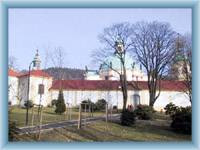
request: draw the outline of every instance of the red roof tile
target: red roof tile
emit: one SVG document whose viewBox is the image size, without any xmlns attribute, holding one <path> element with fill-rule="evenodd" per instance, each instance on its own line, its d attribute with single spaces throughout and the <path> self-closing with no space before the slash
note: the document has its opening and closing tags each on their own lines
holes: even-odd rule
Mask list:
<svg viewBox="0 0 200 150">
<path fill-rule="evenodd" d="M 9 69 L 8 72 L 8 76 L 9 76 L 17 77 L 21 74 L 17 72 L 12 69 Z"/>
<path fill-rule="evenodd" d="M 116 89 L 120 90 L 120 82 L 118 81 L 100 80 L 54 80 L 52 86 L 50 89 L 51 90 L 59 90 L 61 86 L 63 90 L 118 90 Z M 161 90 L 172 91 L 181 91 L 185 89 L 186 89 L 183 81 L 161 81 Z M 144 90 L 148 90 L 148 85 L 147 81 L 139 81 L 137 82 L 128 82 L 128 89 L 130 90 L 137 89 Z"/>
<path fill-rule="evenodd" d="M 31 70 L 30 72 L 30 76 L 43 77 L 51 78 L 51 76 L 47 73 L 41 70 Z M 20 77 L 29 76 L 29 72 L 27 72 L 22 74 L 21 73 Z"/>
</svg>

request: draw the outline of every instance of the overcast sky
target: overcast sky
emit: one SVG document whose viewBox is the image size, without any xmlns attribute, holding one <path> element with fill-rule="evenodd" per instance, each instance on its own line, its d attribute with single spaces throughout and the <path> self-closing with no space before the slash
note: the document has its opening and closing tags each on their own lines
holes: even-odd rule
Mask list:
<svg viewBox="0 0 200 150">
<path fill-rule="evenodd" d="M 9 56 L 13 56 L 17 58 L 17 64 L 19 69 L 27 69 L 34 56 L 37 48 L 41 56 L 41 60 L 43 61 L 42 66 L 44 67 L 45 52 L 54 50 L 57 47 L 62 47 L 65 52 L 65 67 L 78 68 L 83 68 L 87 65 L 94 69 L 90 59 L 91 51 L 100 47 L 101 45 L 98 39 L 98 35 L 102 33 L 103 29 L 115 23 L 126 22 L 134 23 L 138 21 L 155 21 L 153 20 L 168 22 L 170 23 L 173 29 L 181 34 L 187 33 L 191 33 L 192 21 L 192 16 L 191 9 L 121 9 L 69 9 L 71 8 L 63 9 L 21 9 L 9 8 Z M 48 63 L 49 67 L 52 64 Z"/>
</svg>

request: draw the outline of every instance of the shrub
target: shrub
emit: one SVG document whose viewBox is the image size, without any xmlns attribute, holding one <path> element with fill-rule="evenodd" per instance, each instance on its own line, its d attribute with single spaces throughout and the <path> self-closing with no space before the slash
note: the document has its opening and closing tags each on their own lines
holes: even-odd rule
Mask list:
<svg viewBox="0 0 200 150">
<path fill-rule="evenodd" d="M 83 100 L 81 103 L 81 108 L 82 110 L 86 108 L 87 109 L 89 109 L 89 104 L 93 103 L 88 99 L 89 100 Z"/>
<path fill-rule="evenodd" d="M 61 114 L 65 112 L 66 110 L 66 106 L 64 102 L 64 99 L 63 92 L 61 89 L 59 92 L 58 99 L 56 105 L 56 107 L 55 112 L 59 114 Z"/>
<path fill-rule="evenodd" d="M 149 120 L 152 119 L 153 115 L 154 111 L 155 112 L 153 108 L 153 107 L 146 105 L 138 105 L 134 111 L 136 115 L 138 118 L 139 119 L 145 120 Z"/>
<path fill-rule="evenodd" d="M 168 115 L 173 116 L 171 115 L 175 114 L 178 108 L 179 107 L 175 106 L 175 103 L 174 105 L 171 101 L 171 103 L 167 104 L 164 109 L 165 110 L 165 114 Z"/>
<path fill-rule="evenodd" d="M 89 100 L 84 100 L 80 103 L 83 104 L 81 106 L 82 110 L 86 110 L 84 109 L 89 110 L 89 108 L 92 113 L 92 111 L 96 111 L 97 110 L 96 106 L 92 101 L 88 99 Z"/>
<path fill-rule="evenodd" d="M 135 122 L 135 113 L 132 111 L 130 111 L 126 109 L 127 110 L 122 111 L 120 121 L 121 119 L 121 124 L 125 126 L 130 126 L 134 124 Z"/>
<path fill-rule="evenodd" d="M 11 122 L 9 119 L 9 141 L 14 141 L 15 139 L 16 133 L 17 135 L 16 129 L 17 131 L 16 124 L 15 122 Z"/>
<path fill-rule="evenodd" d="M 72 106 L 72 110 L 76 112 L 79 112 L 79 105 L 74 105 L 76 106 Z"/>
<path fill-rule="evenodd" d="M 51 102 L 51 106 L 56 106 L 57 102 L 56 98 L 55 100 L 54 98 Z"/>
<path fill-rule="evenodd" d="M 24 105 L 27 109 L 28 106 L 28 108 L 32 108 L 34 105 L 32 100 L 27 100 L 29 101 L 25 101 Z"/>
<path fill-rule="evenodd" d="M 187 108 L 179 107 L 179 109 L 177 109 L 175 113 L 171 116 L 172 120 L 171 127 L 177 132 L 188 134 L 191 134 L 191 124 L 192 118 L 191 120 L 192 115 L 192 111 L 191 107 L 185 107 Z"/>
<path fill-rule="evenodd" d="M 102 99 L 100 99 L 94 104 L 96 105 L 96 109 L 100 111 L 105 110 L 106 106 L 106 102 L 107 104 L 106 100 Z"/>
<path fill-rule="evenodd" d="M 9 100 L 8 105 L 11 106 L 12 104 L 11 100 L 10 102 Z"/>
<path fill-rule="evenodd" d="M 114 105 L 113 108 L 113 110 L 117 110 L 118 109 L 116 105 Z"/>
</svg>

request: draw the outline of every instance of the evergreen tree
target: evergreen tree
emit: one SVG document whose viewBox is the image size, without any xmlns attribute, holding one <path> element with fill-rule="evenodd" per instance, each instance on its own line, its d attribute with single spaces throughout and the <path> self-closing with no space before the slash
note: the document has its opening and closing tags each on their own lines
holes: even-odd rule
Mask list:
<svg viewBox="0 0 200 150">
<path fill-rule="evenodd" d="M 55 112 L 59 114 L 61 114 L 65 112 L 66 110 L 66 104 L 65 106 L 64 100 L 63 91 L 61 90 L 60 89 L 59 93 L 56 105 L 56 109 Z"/>
</svg>

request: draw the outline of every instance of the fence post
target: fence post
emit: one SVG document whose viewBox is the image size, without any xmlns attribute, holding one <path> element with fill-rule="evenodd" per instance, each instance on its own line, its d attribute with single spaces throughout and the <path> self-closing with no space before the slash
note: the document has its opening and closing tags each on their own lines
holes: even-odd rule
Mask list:
<svg viewBox="0 0 200 150">
<path fill-rule="evenodd" d="M 71 119 L 71 106 L 69 109 L 70 121 Z"/>
<path fill-rule="evenodd" d="M 86 102 L 85 104 L 85 118 L 84 116 L 85 120 L 84 122 L 85 122 L 84 126 L 85 125 L 86 126 L 86 122 L 87 114 L 86 116 L 87 112 L 86 114 L 87 110 L 86 112 L 87 104 Z"/>
<path fill-rule="evenodd" d="M 106 103 L 106 124 L 108 121 L 108 103 Z"/>
<path fill-rule="evenodd" d="M 112 121 L 112 111 L 113 107 L 111 103 L 111 108 L 110 117 L 111 123 Z"/>
<path fill-rule="evenodd" d="M 91 118 L 91 104 L 89 104 L 89 115 Z"/>
<path fill-rule="evenodd" d="M 33 127 L 34 115 L 34 106 L 32 109 L 32 120 L 31 123 Z"/>
<path fill-rule="evenodd" d="M 93 118 L 93 105 L 91 105 L 92 109 L 91 107 L 92 114 L 91 114 Z"/>
<path fill-rule="evenodd" d="M 39 121 L 40 119 L 39 124 L 39 131 L 38 140 L 40 140 L 41 133 L 41 129 L 42 119 L 42 107 L 44 106 L 40 106 L 40 116 Z"/>
<path fill-rule="evenodd" d="M 79 110 L 79 116 L 78 125 L 78 129 L 82 128 L 81 127 L 81 105 L 80 103 Z"/>
</svg>

